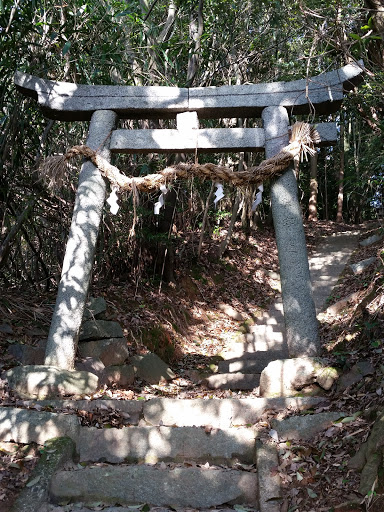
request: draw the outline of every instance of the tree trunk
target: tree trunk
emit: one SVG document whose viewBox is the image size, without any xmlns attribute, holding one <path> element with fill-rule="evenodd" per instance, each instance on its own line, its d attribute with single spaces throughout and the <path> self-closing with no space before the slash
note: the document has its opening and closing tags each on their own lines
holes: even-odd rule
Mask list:
<svg viewBox="0 0 384 512">
<path fill-rule="evenodd" d="M 339 223 L 343 222 L 343 206 L 344 192 L 343 194 L 344 186 L 345 159 L 345 133 L 344 120 L 342 115 L 340 126 L 340 154 L 339 177 L 339 187 L 337 203 L 337 211 L 336 222 Z"/>
<path fill-rule="evenodd" d="M 317 205 L 318 183 L 317 176 L 317 172 L 318 154 L 317 152 L 312 156 L 310 158 L 310 191 L 309 206 L 309 210 L 308 221 L 312 222 L 316 222 L 318 220 Z"/>
<path fill-rule="evenodd" d="M 373 63 L 377 64 L 382 68 L 384 68 L 384 48 L 383 44 L 384 38 L 384 0 L 366 0 L 366 6 L 370 11 L 367 17 L 372 17 L 373 25 L 376 34 L 382 38 L 379 40 L 372 40 L 369 44 L 368 48 L 370 57 Z"/>
<path fill-rule="evenodd" d="M 190 34 L 192 38 L 195 43 L 194 48 L 191 52 L 189 57 L 187 75 L 186 87 L 191 87 L 197 73 L 198 68 L 199 54 L 201 46 L 201 38 L 203 34 L 204 27 L 203 18 L 203 0 L 199 0 L 198 12 L 197 17 L 197 25 L 195 18 L 192 18 L 190 25 Z"/>
</svg>

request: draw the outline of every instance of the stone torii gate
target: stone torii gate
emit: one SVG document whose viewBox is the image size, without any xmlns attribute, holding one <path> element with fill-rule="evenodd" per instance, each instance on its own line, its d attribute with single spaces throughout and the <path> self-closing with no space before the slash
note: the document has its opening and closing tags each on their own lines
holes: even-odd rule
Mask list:
<svg viewBox="0 0 384 512">
<path fill-rule="evenodd" d="M 111 153 L 143 153 L 251 151 L 265 151 L 267 159 L 274 156 L 288 143 L 289 114 L 328 114 L 336 112 L 340 108 L 345 92 L 350 91 L 359 80 L 363 69 L 362 63 L 348 65 L 338 70 L 302 80 L 261 84 L 199 88 L 113 86 L 83 85 L 45 80 L 19 72 L 15 73 L 15 84 L 20 92 L 37 100 L 43 112 L 48 118 L 63 121 L 90 121 L 87 145 L 98 152 L 109 162 Z M 99 171 L 89 160 L 82 164 L 70 233 L 63 264 L 62 273 L 46 349 L 45 365 L 66 370 L 73 370 L 78 337 L 88 290 L 99 226 L 105 199 L 106 184 Z M 317 354 L 319 349 L 316 315 L 312 294 L 301 209 L 298 201 L 296 180 L 292 168 L 274 182 L 271 192 L 272 209 L 276 234 L 282 283 L 282 295 L 289 353 L 291 357 Z M 264 128 L 199 129 L 199 119 L 230 117 L 256 117 L 261 115 Z M 176 117 L 177 129 L 115 130 L 117 119 L 159 119 Z M 323 145 L 332 144 L 337 140 L 337 130 L 334 122 L 316 125 Z"/>
</svg>

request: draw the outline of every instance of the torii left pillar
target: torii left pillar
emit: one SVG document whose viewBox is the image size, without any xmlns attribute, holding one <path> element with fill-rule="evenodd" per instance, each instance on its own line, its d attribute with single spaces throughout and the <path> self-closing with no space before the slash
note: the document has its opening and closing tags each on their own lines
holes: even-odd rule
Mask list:
<svg viewBox="0 0 384 512">
<path fill-rule="evenodd" d="M 99 171 L 89 160 L 82 164 L 70 231 L 63 263 L 62 273 L 57 295 L 56 302 L 47 342 L 45 358 L 45 365 L 58 367 L 64 369 L 73 370 L 79 333 L 88 292 L 94 257 L 98 234 L 106 193 L 106 184 Z M 98 151 L 106 160 L 110 161 L 109 139 L 118 117 L 115 112 L 108 110 L 100 110 L 93 113 L 90 124 L 87 145 L 91 148 Z"/>
</svg>

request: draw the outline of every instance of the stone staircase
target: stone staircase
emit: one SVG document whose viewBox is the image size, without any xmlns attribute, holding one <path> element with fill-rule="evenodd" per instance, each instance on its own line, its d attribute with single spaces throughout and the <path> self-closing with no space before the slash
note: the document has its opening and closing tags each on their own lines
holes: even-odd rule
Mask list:
<svg viewBox="0 0 384 512">
<path fill-rule="evenodd" d="M 169 399 L 152 399 L 147 401 L 117 400 L 45 400 L 16 403 L 16 407 L 0 407 L 0 441 L 46 444 L 41 460 L 10 512 L 84 512 L 102 509 L 106 512 L 130 512 L 134 509 L 166 512 L 171 510 L 196 509 L 204 511 L 211 509 L 280 512 L 281 498 L 280 480 L 274 469 L 278 466 L 277 446 L 269 441 L 270 424 L 262 420 L 268 410 L 274 413 L 287 409 L 294 410 L 299 416 L 270 422 L 280 438 L 300 439 L 307 434 L 312 436 L 315 429 L 327 428 L 339 417 L 338 413 L 322 413 L 300 416 L 301 411 L 317 407 L 325 401 L 323 397 L 287 397 L 283 398 Z M 260 374 L 270 361 L 289 357 L 284 335 L 282 303 L 278 301 L 244 335 L 229 346 L 219 367 L 219 373 L 208 378 L 206 383 L 213 388 L 253 390 L 259 385 Z M 319 311 L 330 293 L 356 242 L 357 235 L 335 236 L 332 244 L 327 241 L 310 260 L 316 306 Z M 82 426 L 79 419 L 82 411 L 96 414 L 100 411 L 110 411 L 121 418 L 120 428 L 102 428 Z"/>
<path fill-rule="evenodd" d="M 36 402 L 22 402 L 23 407 L 0 407 L 0 440 L 24 443 L 36 442 L 40 444 L 47 443 L 41 460 L 28 480 L 33 484 L 25 487 L 11 510 L 15 512 L 80 511 L 95 510 L 95 503 L 108 506 L 137 507 L 146 504 L 150 507 L 205 510 L 215 507 L 232 509 L 240 504 L 248 510 L 264 512 L 277 512 L 280 508 L 280 490 L 278 477 L 271 474 L 271 468 L 279 465 L 275 446 L 265 441 L 268 436 L 268 425 L 259 421 L 268 410 L 279 411 L 289 408 L 298 411 L 318 406 L 324 399 L 308 397 L 304 398 L 261 398 L 208 400 L 152 399 L 145 402 L 112 400 L 76 401 L 45 400 Z M 123 428 L 100 428 L 81 426 L 77 414 L 78 410 L 96 413 L 100 410 L 118 413 L 126 420 Z M 58 412 L 48 412 L 42 409 L 52 408 Z M 129 509 L 119 508 L 115 512 L 122 512 Z"/>
<path fill-rule="evenodd" d="M 218 364 L 218 373 L 207 378 L 205 383 L 212 389 L 252 390 L 257 390 L 260 380 L 260 375 L 263 370 L 271 361 L 288 358 L 289 354 L 285 336 L 284 315 L 281 297 L 280 295 L 267 311 L 257 319 L 255 325 L 248 327 L 248 332 L 234 340 L 221 355 L 225 359 Z M 322 310 L 349 258 L 357 243 L 359 232 L 349 232 L 345 233 L 339 233 L 326 237 L 313 254 L 309 257 L 309 261 L 314 300 L 317 314 Z"/>
</svg>

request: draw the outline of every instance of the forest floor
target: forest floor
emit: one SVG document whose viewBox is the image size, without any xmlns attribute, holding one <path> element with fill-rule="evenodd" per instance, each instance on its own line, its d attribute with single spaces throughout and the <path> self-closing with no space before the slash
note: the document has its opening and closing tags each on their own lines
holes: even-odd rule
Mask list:
<svg viewBox="0 0 384 512">
<path fill-rule="evenodd" d="M 238 336 L 266 310 L 279 292 L 277 249 L 272 231 L 260 230 L 247 238 L 239 233 L 234 239 L 230 249 L 220 262 L 212 261 L 209 243 L 199 262 L 190 248 L 185 248 L 185 255 L 176 271 L 177 285 L 167 285 L 161 282 L 142 278 L 136 282 L 116 281 L 106 286 L 93 287 L 92 296 L 104 296 L 108 305 L 108 318 L 116 320 L 122 325 L 132 355 L 150 350 L 167 360 L 178 377 L 171 382 L 152 387 L 138 381 L 129 389 L 104 388 L 97 396 L 121 399 L 147 399 L 155 397 L 200 398 L 221 398 L 258 396 L 256 392 L 210 390 L 203 385 L 203 378 L 216 370 L 220 352 L 234 336 Z M 346 372 L 357 361 L 371 361 L 376 372 L 340 394 L 335 391 L 327 393 L 327 404 L 316 412 L 331 410 L 343 411 L 347 415 L 344 421 L 323 432 L 309 442 L 302 442 L 295 450 L 287 443 L 280 443 L 281 464 L 275 470 L 280 473 L 284 487 L 284 501 L 281 512 L 368 510 L 375 512 L 384 509 L 377 492 L 366 498 L 357 495 L 359 475 L 347 468 L 348 460 L 367 438 L 373 423 L 371 416 L 356 412 L 377 409 L 384 401 L 384 361 L 383 298 L 380 251 L 383 245 L 379 243 L 367 248 L 358 247 L 350 259 L 351 264 L 373 256 L 379 256 L 377 265 L 372 265 L 361 274 L 355 276 L 347 265 L 329 300 L 329 306 L 354 292 L 353 300 L 336 315 L 322 315 L 321 320 L 321 335 L 325 357 Z M 34 345 L 47 335 L 55 294 L 39 294 L 25 290 L 8 290 L 0 298 L 0 370 L 5 370 L 18 363 L 6 352 L 10 343 L 21 342 Z M 11 449 L 0 444 L 0 504 L 10 492 L 14 494 L 23 486 L 38 457 L 36 447 L 16 445 Z M 306 226 L 308 252 L 312 251 L 323 238 L 337 232 L 360 229 L 364 239 L 377 230 L 378 225 L 348 226 L 325 221 Z M 82 417 L 82 424 L 111 423 L 111 418 L 105 413 L 96 418 Z M 0 405 L 11 405 L 16 400 L 5 386 L 0 392 Z M 369 293 L 372 300 L 360 307 L 361 300 Z M 266 424 L 274 417 L 271 412 L 262 419 Z M 119 418 L 113 418 L 113 426 L 119 426 Z"/>
</svg>

